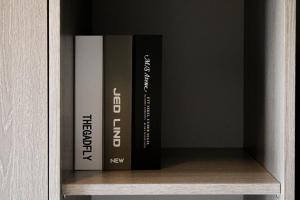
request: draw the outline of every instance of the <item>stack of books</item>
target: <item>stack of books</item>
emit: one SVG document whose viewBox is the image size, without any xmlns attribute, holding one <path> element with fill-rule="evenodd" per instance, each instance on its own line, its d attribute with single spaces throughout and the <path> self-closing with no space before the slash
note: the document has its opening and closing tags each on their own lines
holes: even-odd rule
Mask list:
<svg viewBox="0 0 300 200">
<path fill-rule="evenodd" d="M 162 36 L 158 35 L 109 35 L 107 36 L 75 36 L 75 170 L 118 170 L 141 169 L 159 169 L 161 161 L 160 157 L 161 139 L 161 78 L 162 56 Z"/>
</svg>

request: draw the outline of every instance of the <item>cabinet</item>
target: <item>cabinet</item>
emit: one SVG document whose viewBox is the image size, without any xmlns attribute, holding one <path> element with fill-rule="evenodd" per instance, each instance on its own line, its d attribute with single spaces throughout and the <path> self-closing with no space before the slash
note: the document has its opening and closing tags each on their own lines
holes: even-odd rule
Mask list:
<svg viewBox="0 0 300 200">
<path fill-rule="evenodd" d="M 43 0 L 18 1 L 14 0 L 1 0 L 0 3 L 0 199 L 22 200 L 20 199 L 44 200 L 48 199 L 48 89 L 48 61 L 47 56 L 48 52 L 47 31 L 47 2 Z"/>
<path fill-rule="evenodd" d="M 98 195 L 166 195 L 227 195 L 240 196 L 244 199 L 271 199 L 294 200 L 295 114 L 295 46 L 296 0 L 290 0 L 162 0 L 132 0 L 120 1 L 98 0 L 48 0 L 27 1 L 4 0 L 0 2 L 1 47 L 0 54 L 0 116 L 1 120 L 0 145 L 0 199 L 49 199 L 54 200 L 65 199 L 90 199 Z M 134 33 L 156 33 L 164 35 L 164 50 L 162 76 L 162 126 L 163 170 L 149 171 L 78 172 L 73 170 L 73 130 L 74 34 L 132 34 Z"/>
</svg>

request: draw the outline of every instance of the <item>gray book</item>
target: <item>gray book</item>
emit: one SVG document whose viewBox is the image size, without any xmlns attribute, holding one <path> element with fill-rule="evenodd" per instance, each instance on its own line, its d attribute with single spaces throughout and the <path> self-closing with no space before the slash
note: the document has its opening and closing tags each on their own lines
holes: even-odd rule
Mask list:
<svg viewBox="0 0 300 200">
<path fill-rule="evenodd" d="M 103 116 L 102 112 L 103 64 L 103 36 L 76 36 L 75 39 L 75 170 L 102 170 L 103 166 L 103 145 L 102 136 L 103 128 L 102 124 Z"/>
<path fill-rule="evenodd" d="M 119 169 L 131 169 L 131 146 L 132 102 L 132 40 L 133 40 L 132 36 L 123 36 L 104 36 L 104 102 L 105 106 L 104 123 L 104 167 L 106 170 Z"/>
</svg>

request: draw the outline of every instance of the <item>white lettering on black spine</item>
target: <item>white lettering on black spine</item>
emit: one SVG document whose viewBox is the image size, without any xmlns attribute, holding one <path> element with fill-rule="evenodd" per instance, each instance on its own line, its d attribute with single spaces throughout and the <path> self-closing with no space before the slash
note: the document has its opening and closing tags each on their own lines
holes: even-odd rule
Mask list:
<svg viewBox="0 0 300 200">
<path fill-rule="evenodd" d="M 113 147 L 119 148 L 121 145 L 121 129 L 120 124 L 121 120 L 120 118 L 116 118 L 114 119 L 113 120 Z M 121 93 L 119 93 L 117 92 L 117 88 L 114 88 L 113 91 L 113 113 L 117 114 L 121 113 Z"/>
</svg>

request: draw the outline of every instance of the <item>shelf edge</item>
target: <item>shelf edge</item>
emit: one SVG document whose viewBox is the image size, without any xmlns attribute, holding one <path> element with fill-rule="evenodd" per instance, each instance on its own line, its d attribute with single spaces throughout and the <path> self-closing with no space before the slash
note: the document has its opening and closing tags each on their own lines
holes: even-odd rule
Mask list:
<svg viewBox="0 0 300 200">
<path fill-rule="evenodd" d="M 275 183 L 257 184 L 252 184 L 63 184 L 62 188 L 63 194 L 67 196 L 82 195 L 148 195 L 276 195 L 281 194 L 280 183 Z"/>
</svg>

